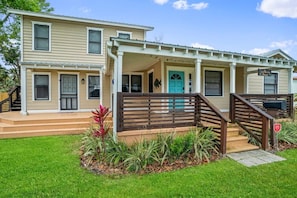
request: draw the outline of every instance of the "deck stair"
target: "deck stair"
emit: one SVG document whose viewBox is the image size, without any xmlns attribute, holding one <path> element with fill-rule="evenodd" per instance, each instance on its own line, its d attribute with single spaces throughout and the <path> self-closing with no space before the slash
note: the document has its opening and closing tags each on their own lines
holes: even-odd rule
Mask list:
<svg viewBox="0 0 297 198">
<path fill-rule="evenodd" d="M 89 128 L 92 122 L 91 113 L 58 113 L 38 114 L 34 114 L 26 116 L 20 115 L 20 112 L 8 112 L 0 114 L 0 138 L 13 138 L 28 137 L 39 136 L 60 135 L 81 134 L 85 132 L 87 128 Z M 112 122 L 111 116 L 109 119 L 108 117 L 108 122 Z"/>
<path fill-rule="evenodd" d="M 227 153 L 232 153 L 246 151 L 259 149 L 259 147 L 252 144 L 248 143 L 248 137 L 246 136 L 241 135 L 242 130 L 236 125 L 234 124 L 228 124 L 227 133 Z"/>
</svg>

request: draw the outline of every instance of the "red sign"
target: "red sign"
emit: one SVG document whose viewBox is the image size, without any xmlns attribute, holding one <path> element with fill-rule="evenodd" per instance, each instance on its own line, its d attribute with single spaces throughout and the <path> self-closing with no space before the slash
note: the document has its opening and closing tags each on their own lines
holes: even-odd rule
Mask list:
<svg viewBox="0 0 297 198">
<path fill-rule="evenodd" d="M 283 126 L 279 123 L 274 123 L 273 128 L 275 133 L 277 133 L 281 131 L 282 127 Z"/>
</svg>

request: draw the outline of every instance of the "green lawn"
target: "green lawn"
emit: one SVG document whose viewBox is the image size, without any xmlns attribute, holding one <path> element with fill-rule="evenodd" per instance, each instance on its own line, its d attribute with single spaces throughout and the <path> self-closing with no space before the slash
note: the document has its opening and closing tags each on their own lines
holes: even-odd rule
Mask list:
<svg viewBox="0 0 297 198">
<path fill-rule="evenodd" d="M 95 175 L 81 168 L 78 153 L 78 149 L 80 145 L 80 136 L 57 136 L 55 137 L 25 138 L 23 139 L 6 139 L 0 140 L 0 197 L 296 197 L 297 193 L 297 150 L 288 150 L 278 154 L 288 159 L 285 161 L 249 168 L 227 158 L 207 165 L 199 166 L 176 171 L 158 174 L 119 176 L 115 177 Z"/>
</svg>

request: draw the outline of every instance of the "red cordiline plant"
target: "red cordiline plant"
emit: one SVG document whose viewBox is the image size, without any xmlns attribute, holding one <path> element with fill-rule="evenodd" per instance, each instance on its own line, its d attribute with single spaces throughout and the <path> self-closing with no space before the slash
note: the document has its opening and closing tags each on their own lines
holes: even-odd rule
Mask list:
<svg viewBox="0 0 297 198">
<path fill-rule="evenodd" d="M 93 132 L 93 136 L 98 138 L 99 136 L 102 140 L 102 143 L 104 143 L 104 139 L 108 133 L 110 128 L 105 122 L 106 119 L 110 112 L 109 108 L 107 107 L 105 107 L 101 104 L 100 104 L 98 109 L 97 109 L 94 111 L 92 111 L 93 115 L 93 119 L 95 123 L 97 123 L 99 127 L 94 128 Z"/>
</svg>

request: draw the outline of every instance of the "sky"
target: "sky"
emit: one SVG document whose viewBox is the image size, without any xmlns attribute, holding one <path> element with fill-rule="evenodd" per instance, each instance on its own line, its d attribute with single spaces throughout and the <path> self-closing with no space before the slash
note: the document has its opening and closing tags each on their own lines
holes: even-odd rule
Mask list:
<svg viewBox="0 0 297 198">
<path fill-rule="evenodd" d="M 64 15 L 95 19 L 149 26 L 154 27 L 154 30 L 147 33 L 146 40 L 181 45 L 206 48 L 219 50 L 252 54 L 259 54 L 276 49 L 281 49 L 293 58 L 297 60 L 297 0 L 190 0 L 46 0 L 56 10 L 52 13 Z"/>
</svg>

